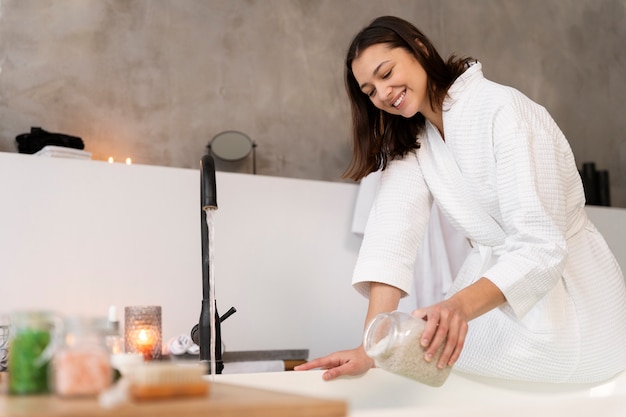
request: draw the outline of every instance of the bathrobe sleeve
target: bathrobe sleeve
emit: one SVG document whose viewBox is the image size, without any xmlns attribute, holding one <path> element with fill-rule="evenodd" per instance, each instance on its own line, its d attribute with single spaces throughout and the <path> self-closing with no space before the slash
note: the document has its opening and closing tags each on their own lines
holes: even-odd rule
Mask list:
<svg viewBox="0 0 626 417">
<path fill-rule="evenodd" d="M 352 283 L 355 289 L 365 297 L 369 297 L 369 285 L 372 281 L 385 283 L 399 288 L 405 296 L 409 293 L 413 279 L 413 267 L 424 233 L 432 205 L 432 198 L 422 174 L 414 151 L 403 158 L 391 161 L 383 172 L 373 206 L 369 215 L 361 247 L 353 275 Z"/>
<path fill-rule="evenodd" d="M 567 173 L 572 171 L 571 160 L 567 158 L 569 146 L 558 128 L 545 109 L 512 92 L 512 101 L 498 109 L 493 118 L 493 143 L 496 162 L 496 184 L 503 227 L 507 237 L 502 247 L 495 248 L 499 255 L 496 263 L 483 274 L 499 287 L 516 315 L 522 317 L 555 286 L 562 274 L 567 256 L 566 231 L 566 200 L 568 193 L 566 181 Z"/>
</svg>

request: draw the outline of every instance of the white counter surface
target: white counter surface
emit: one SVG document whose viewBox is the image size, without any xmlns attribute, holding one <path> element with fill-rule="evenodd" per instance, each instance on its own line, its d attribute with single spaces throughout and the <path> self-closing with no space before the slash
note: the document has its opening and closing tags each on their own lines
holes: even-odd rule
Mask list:
<svg viewBox="0 0 626 417">
<path fill-rule="evenodd" d="M 380 369 L 374 369 L 362 376 L 322 381 L 322 371 L 311 371 L 225 375 L 215 375 L 215 381 L 326 398 L 343 399 L 349 403 L 349 417 L 397 417 L 425 415 L 431 417 L 457 416 L 470 417 L 532 416 L 536 417 L 573 416 L 626 417 L 626 373 L 622 373 L 613 379 L 601 384 L 535 384 L 504 381 L 476 377 L 453 372 L 445 384 L 439 388 L 433 388 L 389 373 Z"/>
</svg>

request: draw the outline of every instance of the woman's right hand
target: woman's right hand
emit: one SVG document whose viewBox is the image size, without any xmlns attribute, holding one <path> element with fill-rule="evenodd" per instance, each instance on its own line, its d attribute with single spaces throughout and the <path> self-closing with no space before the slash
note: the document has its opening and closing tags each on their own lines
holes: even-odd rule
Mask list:
<svg viewBox="0 0 626 417">
<path fill-rule="evenodd" d="M 354 349 L 339 351 L 320 358 L 315 359 L 304 364 L 294 367 L 294 370 L 299 371 L 309 370 L 317 368 L 327 370 L 323 374 L 323 380 L 331 380 L 341 376 L 355 376 L 363 374 L 374 366 L 374 360 L 367 355 L 362 345 Z M 369 290 L 369 304 L 365 322 L 366 326 L 376 315 L 382 312 L 390 312 L 397 308 L 401 295 L 401 290 L 395 287 L 379 282 L 371 282 Z"/>
<path fill-rule="evenodd" d="M 314 359 L 304 364 L 294 367 L 294 371 L 301 371 L 314 369 L 318 368 L 327 370 L 322 375 L 324 380 L 331 380 L 341 376 L 347 376 L 345 375 L 355 376 L 363 374 L 374 366 L 374 362 L 365 352 L 362 346 L 357 347 L 359 348 L 335 352 L 323 357 Z"/>
</svg>

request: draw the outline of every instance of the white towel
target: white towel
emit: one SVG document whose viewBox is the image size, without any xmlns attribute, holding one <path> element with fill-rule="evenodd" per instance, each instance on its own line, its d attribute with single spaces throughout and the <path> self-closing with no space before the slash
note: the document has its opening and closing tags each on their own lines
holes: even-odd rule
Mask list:
<svg viewBox="0 0 626 417">
<path fill-rule="evenodd" d="M 76 159 L 91 159 L 92 153 L 86 151 L 72 148 L 50 145 L 43 148 L 33 155 L 39 156 L 52 157 L 71 158 Z"/>
</svg>

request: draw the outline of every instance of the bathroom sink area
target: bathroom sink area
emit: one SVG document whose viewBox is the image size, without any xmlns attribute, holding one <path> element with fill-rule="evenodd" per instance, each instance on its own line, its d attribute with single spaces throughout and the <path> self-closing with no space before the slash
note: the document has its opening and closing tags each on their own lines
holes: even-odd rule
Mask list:
<svg viewBox="0 0 626 417">
<path fill-rule="evenodd" d="M 258 350 L 226 351 L 222 353 L 223 368 L 222 373 L 227 374 L 254 373 L 291 371 L 294 367 L 307 361 L 309 353 L 309 349 L 274 349 L 272 350 Z M 199 359 L 199 355 L 186 353 L 187 354 L 172 356 L 171 359 L 179 363 L 196 363 Z"/>
<path fill-rule="evenodd" d="M 437 417 L 451 416 L 478 417 L 506 415 L 510 417 L 527 416 L 539 417 L 561 415 L 620 417 L 626 416 L 626 373 L 622 373 L 611 380 L 600 384 L 562 384 L 524 383 L 498 380 L 467 375 L 453 371 L 444 386 L 437 388 L 430 387 L 379 369 L 372 369 L 367 374 L 357 377 L 346 377 L 324 382 L 321 370 L 271 373 L 256 373 L 227 375 L 215 375 L 215 382 L 226 383 L 322 398 L 345 400 L 349 405 L 349 417 L 394 417 L 423 415 Z"/>
<path fill-rule="evenodd" d="M 283 350 L 260 350 L 238 351 L 224 351 L 223 356 L 224 362 L 233 362 L 256 361 L 276 360 L 291 361 L 307 360 L 309 353 L 308 349 L 285 349 Z"/>
<path fill-rule="evenodd" d="M 225 351 L 222 355 L 224 366 L 223 373 L 227 374 L 238 373 L 249 373 L 270 372 L 289 371 L 299 364 L 306 362 L 309 354 L 308 349 L 286 349 L 278 350 L 269 350 Z"/>
</svg>

